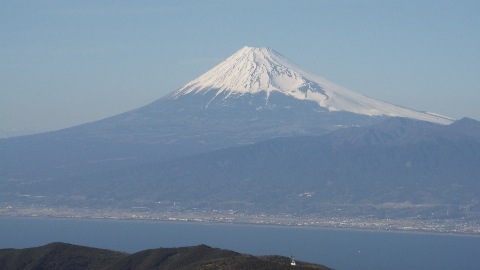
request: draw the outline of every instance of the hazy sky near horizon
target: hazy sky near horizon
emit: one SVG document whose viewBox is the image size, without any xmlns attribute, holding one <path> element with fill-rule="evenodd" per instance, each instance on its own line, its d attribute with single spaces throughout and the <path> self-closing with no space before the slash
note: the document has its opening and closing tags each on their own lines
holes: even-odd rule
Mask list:
<svg viewBox="0 0 480 270">
<path fill-rule="evenodd" d="M 244 46 L 271 47 L 305 70 L 323 77 L 337 84 L 370 97 L 418 110 L 434 112 L 455 118 L 468 117 L 480 120 L 480 1 L 444 1 L 440 0 L 410 1 L 371 0 L 235 1 L 208 0 L 198 1 L 20 1 L 6 0 L 0 2 L 0 130 L 24 129 L 45 131 L 58 129 L 104 118 L 145 105 L 177 89 L 205 72 Z"/>
</svg>

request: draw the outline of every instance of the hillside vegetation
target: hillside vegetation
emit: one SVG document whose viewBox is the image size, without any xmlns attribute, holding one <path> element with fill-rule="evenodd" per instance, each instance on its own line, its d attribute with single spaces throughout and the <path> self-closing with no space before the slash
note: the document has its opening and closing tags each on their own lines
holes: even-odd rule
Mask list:
<svg viewBox="0 0 480 270">
<path fill-rule="evenodd" d="M 22 249 L 0 249 L 0 269 L 7 270 L 40 270 L 44 269 L 53 270 L 78 270 L 93 269 L 116 270 L 151 269 L 174 270 L 222 269 L 226 270 L 233 269 L 244 270 L 251 269 L 273 270 L 292 269 L 311 269 L 328 270 L 325 266 L 301 262 L 297 262 L 296 267 L 290 264 L 290 258 L 279 256 L 256 256 L 238 253 L 233 251 L 209 247 L 205 245 L 175 248 L 163 248 L 146 250 L 131 254 L 115 251 L 81 246 L 63 243 L 52 243 L 44 246 Z"/>
</svg>

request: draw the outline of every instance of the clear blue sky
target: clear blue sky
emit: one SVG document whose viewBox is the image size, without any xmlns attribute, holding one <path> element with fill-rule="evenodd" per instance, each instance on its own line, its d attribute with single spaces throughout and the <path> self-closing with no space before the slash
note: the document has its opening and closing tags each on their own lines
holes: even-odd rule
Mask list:
<svg viewBox="0 0 480 270">
<path fill-rule="evenodd" d="M 99 119 L 142 106 L 178 88 L 200 75 L 244 46 L 271 47 L 304 69 L 364 95 L 414 109 L 430 111 L 457 118 L 466 116 L 480 120 L 480 1 L 399 1 L 387 0 L 243 1 L 210 0 L 196 1 L 24 1 L 6 0 L 0 2 L 0 130 L 6 130 L 15 128 L 53 130 Z"/>
</svg>

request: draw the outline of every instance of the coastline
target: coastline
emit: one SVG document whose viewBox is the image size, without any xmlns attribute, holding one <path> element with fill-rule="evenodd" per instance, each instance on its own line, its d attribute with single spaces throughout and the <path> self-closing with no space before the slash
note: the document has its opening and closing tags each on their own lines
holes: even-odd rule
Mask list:
<svg viewBox="0 0 480 270">
<path fill-rule="evenodd" d="M 50 219 L 123 221 L 154 222 L 173 224 L 225 225 L 271 227 L 331 230 L 335 230 L 388 233 L 425 234 L 472 237 L 480 237 L 480 223 L 474 221 L 454 220 L 427 220 L 401 219 L 385 219 L 338 217 L 313 217 L 309 216 L 303 217 L 280 215 L 252 214 L 253 215 L 237 214 L 230 212 L 224 213 L 215 212 L 215 215 L 186 213 L 163 212 L 153 213 L 120 210 L 110 211 L 101 210 L 75 211 L 71 209 L 36 209 L 26 208 L 15 211 L 4 211 L 0 207 L 0 218 L 27 218 Z"/>
<path fill-rule="evenodd" d="M 69 217 L 57 215 L 43 216 L 39 215 L 31 216 L 0 215 L 0 248 L 25 248 L 43 245 L 54 242 L 61 242 L 132 253 L 142 250 L 163 247 L 193 246 L 203 244 L 213 247 L 224 248 L 257 255 L 267 255 L 276 254 L 286 256 L 294 255 L 297 260 L 313 262 L 344 270 L 390 269 L 394 270 L 409 269 L 475 269 L 479 262 L 478 251 L 480 238 L 459 234 L 431 233 L 373 230 L 350 228 L 342 228 L 264 224 L 253 224 L 230 222 L 201 222 L 195 221 L 144 219 L 137 218 Z M 394 267 L 391 261 L 400 261 Z M 411 266 L 411 262 L 415 262 L 416 268 Z M 432 261 L 431 257 L 438 258 Z"/>
</svg>

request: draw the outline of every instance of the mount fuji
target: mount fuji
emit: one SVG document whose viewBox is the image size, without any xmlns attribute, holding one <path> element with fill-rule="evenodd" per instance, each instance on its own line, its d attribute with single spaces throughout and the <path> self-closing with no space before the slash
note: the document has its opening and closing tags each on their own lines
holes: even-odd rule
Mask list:
<svg viewBox="0 0 480 270">
<path fill-rule="evenodd" d="M 480 172 L 480 123 L 470 119 L 454 120 L 437 114 L 417 111 L 370 98 L 341 87 L 294 65 L 272 49 L 244 47 L 204 74 L 175 91 L 143 107 L 101 120 L 57 131 L 27 136 L 0 139 L 0 215 L 4 207 L 32 205 L 41 209 L 50 207 L 129 209 L 138 207 L 168 211 L 179 203 L 186 209 L 235 209 L 245 211 L 310 214 L 395 216 L 400 218 L 410 215 L 431 218 L 433 212 L 440 214 L 448 213 L 448 218 L 465 216 L 464 205 L 470 205 L 470 210 L 479 209 L 480 184 L 476 181 Z M 352 205 L 348 212 L 338 213 L 336 205 Z"/>
<path fill-rule="evenodd" d="M 213 150 L 228 147 L 249 144 L 273 138 L 303 135 L 320 135 L 343 127 L 371 125 L 380 122 L 389 117 L 403 117 L 443 124 L 453 123 L 452 119 L 436 114 L 417 111 L 369 98 L 334 84 L 322 78 L 304 71 L 270 48 L 260 48 L 244 47 L 204 74 L 177 90 L 143 107 L 110 118 L 61 131 L 56 134 L 74 137 L 80 136 L 84 140 L 89 139 L 127 144 L 156 146 L 162 145 L 155 153 L 166 152 L 168 158 Z"/>
<path fill-rule="evenodd" d="M 28 136 L 0 139 L 0 146 L 4 154 L 0 156 L 2 173 L 17 172 L 17 168 L 40 168 L 46 171 L 50 168 L 69 167 L 73 164 L 122 164 L 135 162 L 160 161 L 202 153 L 218 149 L 245 145 L 280 137 L 322 135 L 341 128 L 356 126 L 367 126 L 381 122 L 390 117 L 403 117 L 449 125 L 454 120 L 436 114 L 417 111 L 372 99 L 336 85 L 322 78 L 304 71 L 272 49 L 244 47 L 204 74 L 177 90 L 143 107 L 101 120 L 57 131 Z"/>
</svg>

